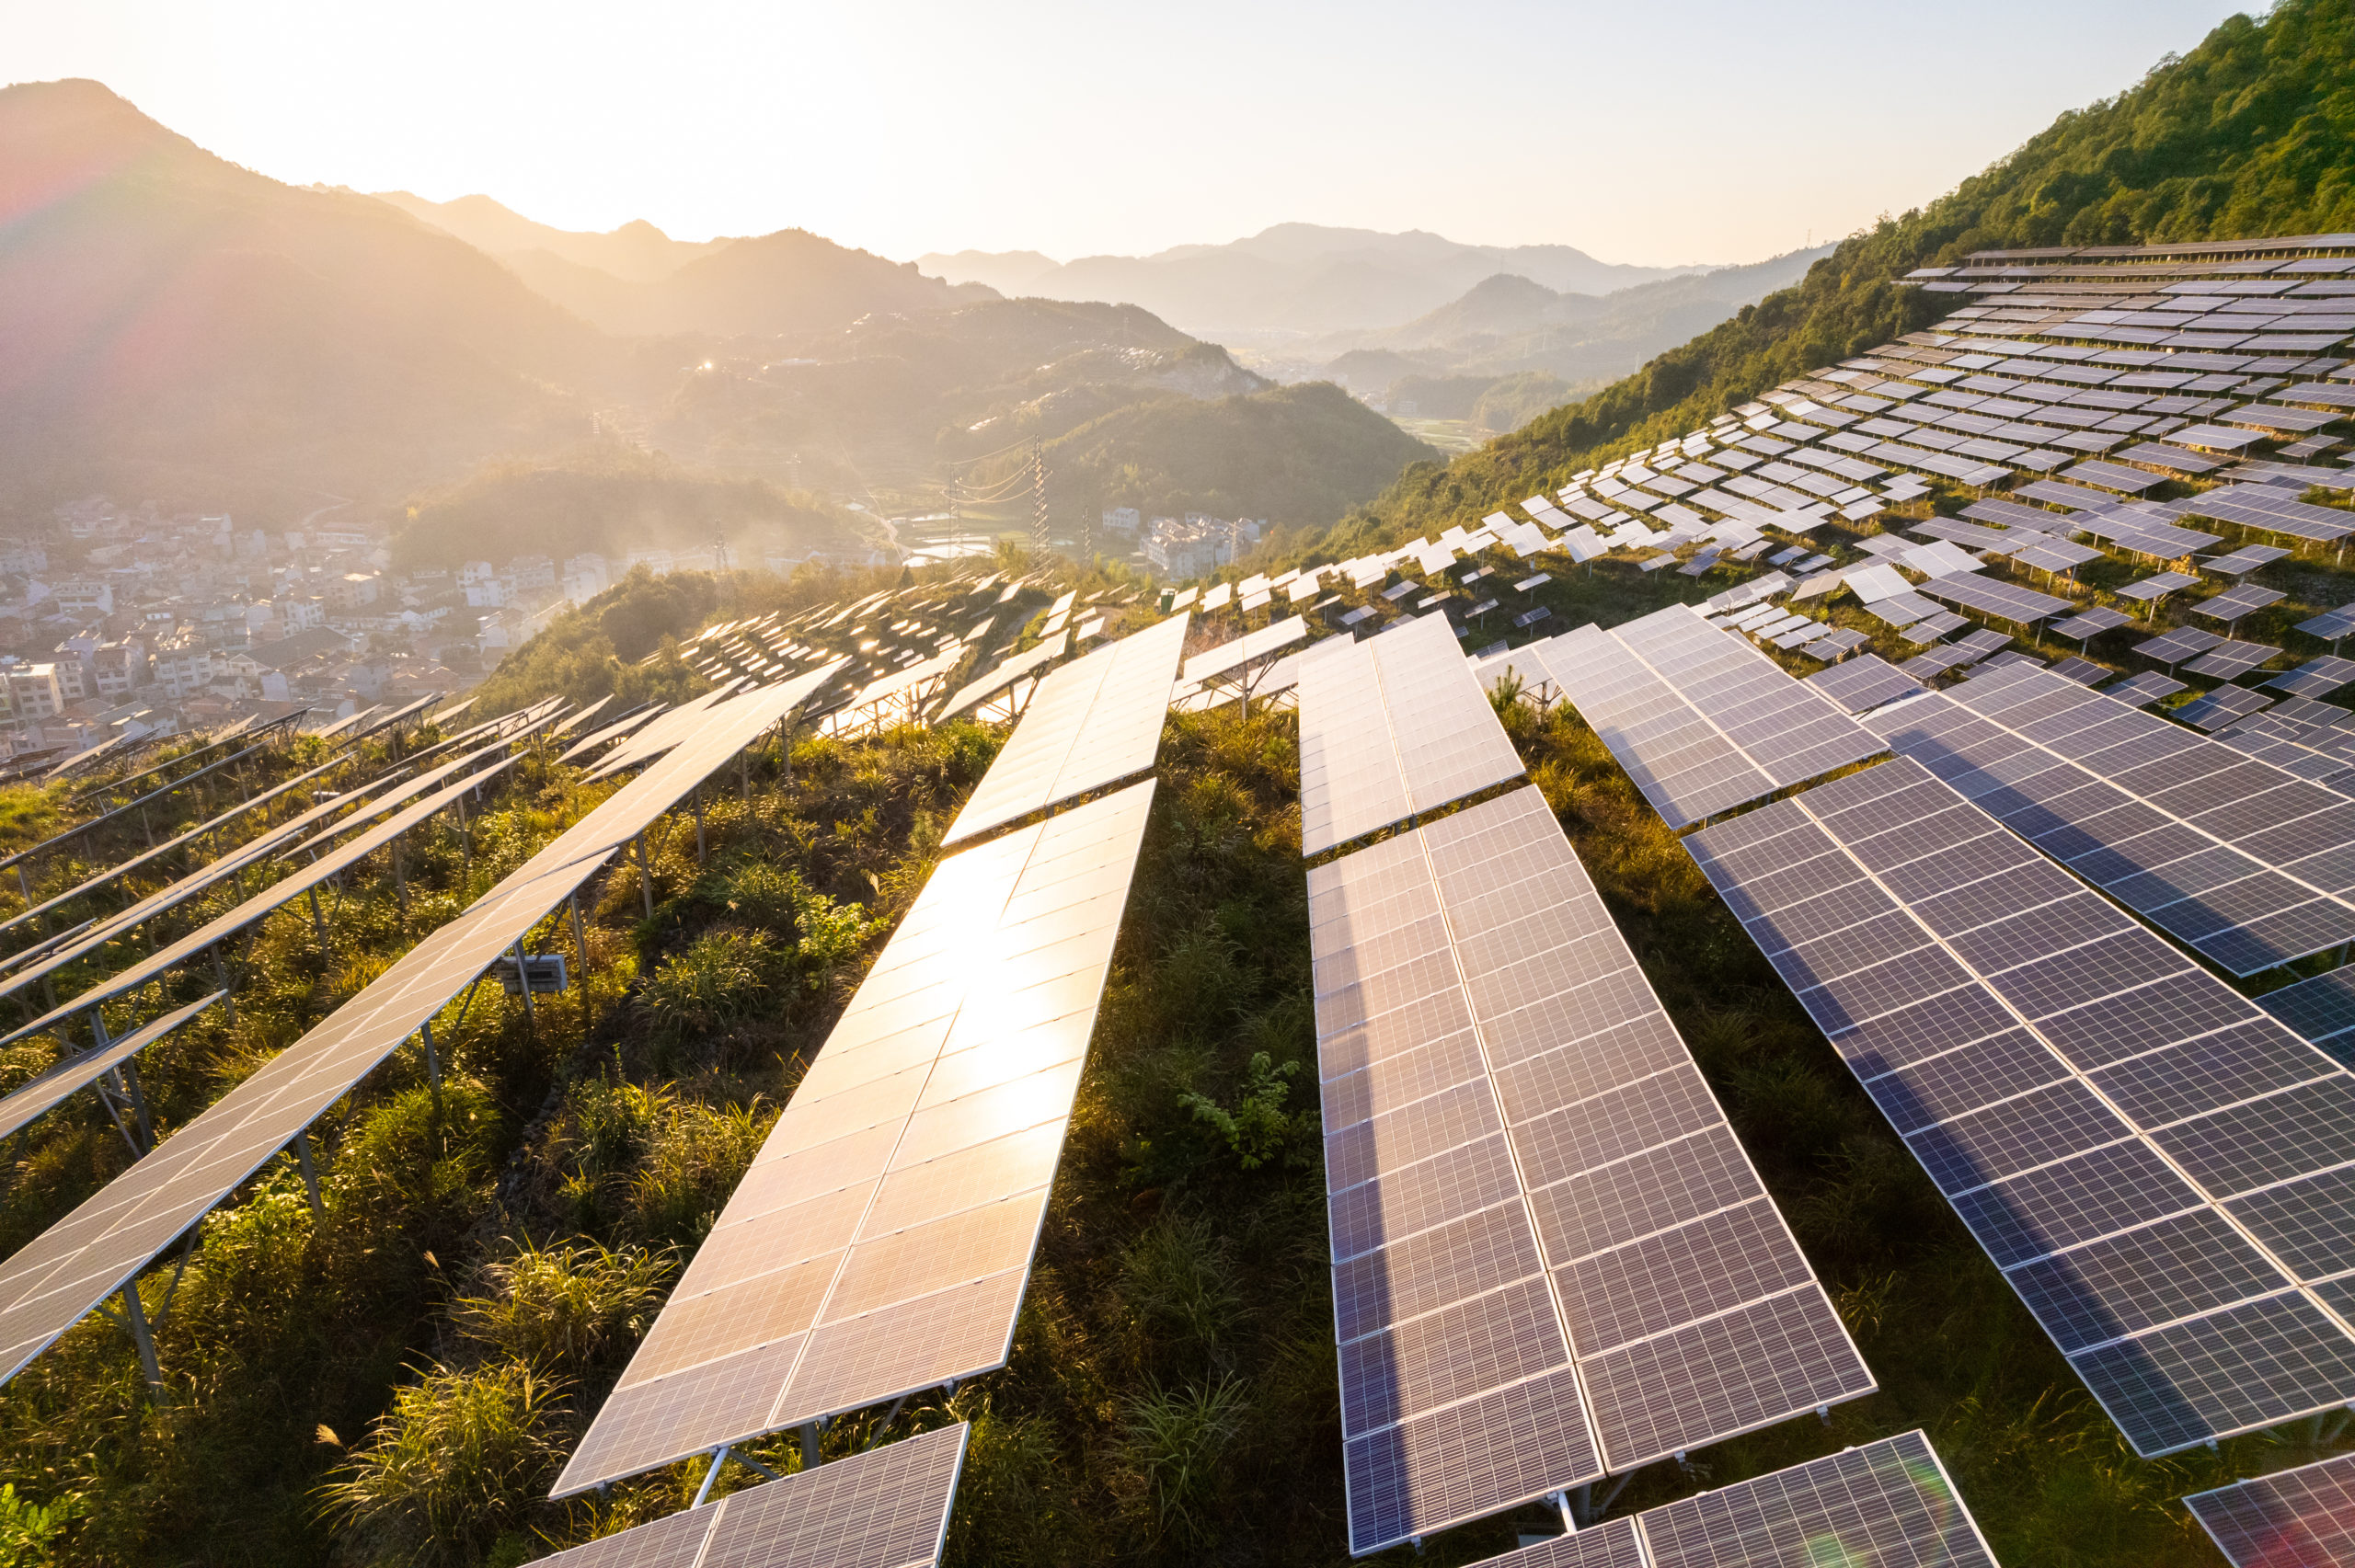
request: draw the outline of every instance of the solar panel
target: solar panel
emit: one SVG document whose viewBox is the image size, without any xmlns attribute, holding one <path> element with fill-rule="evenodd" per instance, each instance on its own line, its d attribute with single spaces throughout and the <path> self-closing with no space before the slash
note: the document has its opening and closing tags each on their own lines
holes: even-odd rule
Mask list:
<svg viewBox="0 0 2355 1568">
<path fill-rule="evenodd" d="M 2322 656 L 2275 676 L 2263 684 L 2269 689 L 2280 690 L 2295 696 L 2319 698 L 2340 689 L 2355 680 L 2355 661 L 2333 656 Z"/>
<path fill-rule="evenodd" d="M 2258 668 L 2281 652 L 2280 648 L 2268 645 L 2228 639 L 2184 666 L 2190 673 L 2230 681 Z"/>
<path fill-rule="evenodd" d="M 2020 624 L 2029 624 L 2076 610 L 2074 601 L 2028 589 L 2018 585 L 1968 574 L 1959 574 L 1933 578 L 1918 587 L 1917 591 L 1927 597 Z"/>
<path fill-rule="evenodd" d="M 2152 1458 L 2336 1405 L 2355 1398 L 2355 1342 L 2324 1300 L 2355 1267 L 2355 1080 L 2212 976 L 2056 868 L 1911 758 L 1901 757 L 1697 833 L 1686 841 L 1695 859 L 2137 1452 Z"/>
<path fill-rule="evenodd" d="M 2039 670 L 2005 670 L 1879 720 L 1867 719 L 1901 755 L 1913 757 L 2037 847 L 2226 970 L 2249 975 L 2355 938 L 2355 908 L 2341 896 L 2355 891 L 2355 801 Z"/>
<path fill-rule="evenodd" d="M 2251 612 L 2280 601 L 2286 596 L 2279 590 L 2250 583 L 2243 583 L 2190 606 L 2195 613 L 2225 622 L 2234 622 Z"/>
<path fill-rule="evenodd" d="M 1186 658 L 1182 676 L 1187 682 L 1200 685 L 1239 670 L 1258 660 L 1307 638 L 1308 631 L 1304 619 L 1295 615 Z M 1418 585 L 1403 584 L 1410 591 Z"/>
<path fill-rule="evenodd" d="M 1406 623 L 1368 640 L 1332 637 L 1305 652 L 1298 665 L 1303 854 L 1315 854 L 1521 774 L 1524 767 L 1464 658 L 1445 617 L 1434 615 Z"/>
<path fill-rule="evenodd" d="M 2154 671 L 2145 671 L 2134 675 L 2108 688 L 2103 694 L 2112 700 L 2138 708 L 2144 707 L 2186 689 L 2185 684 Z"/>
<path fill-rule="evenodd" d="M 1013 734 L 941 841 L 948 847 L 1064 800 L 1150 770 L 1157 752 L 1190 615 L 1181 613 L 1063 667 L 1043 679 Z"/>
<path fill-rule="evenodd" d="M 2103 632 L 2130 624 L 2129 617 L 2115 610 L 2106 607 L 2095 607 L 2052 624 L 2049 629 L 2056 635 L 2082 642 Z"/>
<path fill-rule="evenodd" d="M 616 793 L 443 926 L 430 934 L 350 1000 L 0 1266 L 0 1380 L 12 1377 L 47 1345 L 135 1274 L 356 1083 L 656 818 L 791 709 L 807 688 L 799 681 L 747 695 L 715 711 L 706 730 Z"/>
<path fill-rule="evenodd" d="M 970 1424 L 959 1423 L 765 1482 L 545 1558 L 542 1562 L 565 1568 L 926 1568 L 938 1562 L 971 1430 Z"/>
<path fill-rule="evenodd" d="M 691 1455 L 992 1369 L 1005 1362 L 1153 796 L 1150 780 L 944 860 L 879 956 L 550 1494 L 558 1498 Z"/>
<path fill-rule="evenodd" d="M 0 1100 L 0 1137 L 11 1136 L 78 1090 L 87 1086 L 132 1058 L 146 1046 L 167 1036 L 224 997 L 227 992 L 218 990 L 167 1013 L 104 1046 L 69 1055 L 50 1065 Z"/>
<path fill-rule="evenodd" d="M 2188 1496 L 2183 1501 L 2234 1568 L 2326 1568 L 2355 1562 L 2355 1455 L 2341 1455 L 2318 1462 Z"/>
<path fill-rule="evenodd" d="M 2095 661 L 2074 656 L 2062 659 L 2051 667 L 2053 673 L 2081 685 L 2096 686 L 2109 679 L 2115 672 L 2108 668 Z"/>
<path fill-rule="evenodd" d="M 2246 689 L 2223 685 L 2171 711 L 2173 718 L 2210 734 L 2223 729 L 2271 705 L 2275 699 Z"/>
<path fill-rule="evenodd" d="M 932 721 L 937 725 L 968 712 L 1022 680 L 1031 678 L 1059 660 L 1070 647 L 1069 634 L 1058 634 L 1030 649 L 1007 658 L 957 691 Z"/>
<path fill-rule="evenodd" d="M 1874 754 L 1880 746 L 1822 692 L 1790 677 L 1758 651 L 1720 634 L 1689 607 L 1678 604 L 1607 632 L 1589 625 L 1522 651 L 1534 655 L 1664 818 L 1680 828 Z"/>
<path fill-rule="evenodd" d="M 2257 1004 L 2278 1020 L 2342 1063 L 2355 1062 L 2355 968 L 2344 966 L 2257 997 Z"/>
<path fill-rule="evenodd" d="M 1477 1562 L 1473 1568 L 1995 1568 L 1995 1561 L 1937 1455 L 1921 1432 L 1913 1431 L 1540 1542 Z"/>
<path fill-rule="evenodd" d="M 2177 664 L 2220 646 L 2224 639 L 2205 630 L 2190 627 L 2178 627 L 2163 635 L 2136 645 L 2131 651 L 2141 657 L 2171 665 Z"/>
<path fill-rule="evenodd" d="M 1525 787 L 1312 869 L 1308 878 L 1351 1549 L 1359 1554 L 1871 1391 L 1870 1377 L 1540 793 Z"/>
</svg>

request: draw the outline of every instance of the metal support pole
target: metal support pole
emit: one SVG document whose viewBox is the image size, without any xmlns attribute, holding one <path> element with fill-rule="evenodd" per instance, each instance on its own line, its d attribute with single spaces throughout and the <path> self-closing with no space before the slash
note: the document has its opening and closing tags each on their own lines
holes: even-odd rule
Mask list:
<svg viewBox="0 0 2355 1568">
<path fill-rule="evenodd" d="M 300 1171 L 305 1185 L 310 1207 L 316 1220 L 324 1218 L 322 1199 L 311 1155 L 307 1129 L 297 1131 L 293 1140 Z"/>
<path fill-rule="evenodd" d="M 126 1059 L 117 1070 L 135 1114 L 142 1150 L 153 1150 L 154 1142 L 151 1116 L 140 1081 L 135 1062 Z"/>
<path fill-rule="evenodd" d="M 696 826 L 697 856 L 699 864 L 706 859 L 706 828 L 700 783 L 695 786 L 693 795 L 694 811 Z"/>
<path fill-rule="evenodd" d="M 536 1017 L 525 953 L 522 938 L 519 937 L 514 944 L 513 951 L 517 967 L 519 986 L 527 1015 L 527 1026 L 536 1034 Z"/>
<path fill-rule="evenodd" d="M 436 1119 L 441 1119 L 443 1110 L 442 1079 L 430 1018 L 420 1024 L 420 1036 L 433 1104 Z"/>
<path fill-rule="evenodd" d="M 819 1450 L 819 1423 L 813 1421 L 803 1425 L 799 1429 L 802 1456 L 802 1468 L 805 1471 L 817 1468 L 821 1462 Z"/>
<path fill-rule="evenodd" d="M 318 899 L 315 882 L 306 891 L 310 910 L 314 917 L 316 934 L 323 958 L 328 951 L 328 938 Z"/>
<path fill-rule="evenodd" d="M 121 1291 L 123 1317 L 138 1353 L 152 1398 L 159 1398 L 164 1387 L 152 1335 L 134 1280 L 125 1283 Z"/>
<path fill-rule="evenodd" d="M 691 1507 L 700 1507 L 706 1503 L 719 1472 L 729 1456 L 729 1446 L 724 1445 L 713 1451 L 710 1461 Z"/>
<path fill-rule="evenodd" d="M 647 918 L 652 920 L 654 913 L 654 899 L 645 832 L 641 830 L 635 840 L 641 879 L 641 885 Z"/>
<path fill-rule="evenodd" d="M 586 950 L 584 928 L 577 891 L 568 900 L 573 934 L 575 938 L 577 968 L 576 990 L 580 1001 L 584 1033 L 590 1028 L 592 1019 L 589 996 L 589 961 Z"/>
</svg>

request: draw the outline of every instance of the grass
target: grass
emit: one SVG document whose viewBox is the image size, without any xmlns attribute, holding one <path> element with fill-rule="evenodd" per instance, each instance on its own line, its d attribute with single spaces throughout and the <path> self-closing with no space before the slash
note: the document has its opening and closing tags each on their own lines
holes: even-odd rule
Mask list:
<svg viewBox="0 0 2355 1568">
<path fill-rule="evenodd" d="M 544 1493 L 871 959 L 938 859 L 938 835 L 996 751 L 994 733 L 962 725 L 848 742 L 807 738 L 755 757 L 747 791 L 706 797 L 705 859 L 689 823 L 654 834 L 650 918 L 633 866 L 592 886 L 579 988 L 525 1012 L 493 985 L 436 1024 L 445 1081 L 438 1111 L 413 1052 L 396 1057 L 315 1127 L 326 1213 L 316 1217 L 290 1159 L 276 1160 L 200 1227 L 175 1288 L 172 1257 L 142 1282 L 169 1392 L 149 1407 L 128 1339 L 103 1319 L 82 1322 L 0 1393 L 0 1542 L 20 1528 L 60 1561 L 98 1563 L 511 1563 L 673 1511 L 691 1500 L 703 1467 L 684 1463 L 560 1507 Z M 1232 710 L 1169 719 L 1154 807 L 1008 1368 L 905 1409 L 887 1435 L 867 1414 L 830 1428 L 826 1454 L 963 1418 L 974 1425 L 948 1544 L 959 1565 L 1347 1561 L 1293 721 Z M 2298 1436 L 2245 1438 L 2162 1464 L 2134 1459 L 1648 807 L 1573 714 L 1510 705 L 1508 728 L 1865 1352 L 1880 1393 L 1638 1474 L 1617 1506 L 1640 1508 L 1920 1425 L 1927 1429 L 2004 1562 L 2074 1568 L 2188 1568 L 2218 1561 L 2173 1500 L 2187 1491 L 2299 1461 Z M 293 1040 L 414 940 L 603 797 L 538 761 L 522 766 L 462 833 L 437 824 L 408 846 L 405 910 L 383 864 L 354 868 L 322 949 L 300 904 L 266 921 L 240 963 L 236 1021 L 217 1009 L 143 1059 L 149 1097 L 168 1131 Z M 0 1242 L 18 1246 L 121 1169 L 127 1155 L 97 1105 L 76 1100 L 34 1125 L 0 1196 Z M 1603 565 L 1547 585 L 1559 625 L 1619 619 L 1709 585 Z M 1509 1548 L 1538 1509 L 1431 1539 L 1420 1561 L 1442 1567 Z M 752 1447 L 774 1469 L 799 1465 L 789 1436 Z M 573 955 L 560 920 L 532 944 Z"/>
</svg>

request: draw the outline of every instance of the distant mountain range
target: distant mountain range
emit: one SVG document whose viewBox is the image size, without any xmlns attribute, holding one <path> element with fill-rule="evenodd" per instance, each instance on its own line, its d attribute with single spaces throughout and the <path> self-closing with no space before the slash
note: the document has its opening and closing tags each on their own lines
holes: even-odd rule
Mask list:
<svg viewBox="0 0 2355 1568">
<path fill-rule="evenodd" d="M 1091 495 L 1116 491 L 1168 509 L 1216 504 L 1302 523 L 1373 493 L 1405 463 L 1433 454 L 1360 402 L 1287 397 L 1227 355 L 1136 306 L 1004 298 L 798 230 L 708 244 L 674 242 L 648 223 L 587 235 L 532 223 L 484 197 L 442 203 L 281 184 L 204 153 L 95 82 L 71 81 L 0 88 L 0 511 L 26 516 L 82 492 L 234 510 L 265 524 L 339 498 L 388 520 L 476 473 L 474 519 L 515 507 L 549 555 L 621 539 L 632 516 L 656 533 L 697 507 L 696 474 L 636 465 L 584 445 L 593 431 L 714 473 L 780 483 L 742 506 L 764 531 L 838 532 L 848 516 L 823 498 L 928 507 L 948 464 L 1097 425 L 1085 447 Z M 478 520 L 441 530 L 442 543 L 500 532 Z M 1050 485 L 1051 504 L 1070 509 L 1082 491 Z"/>
<path fill-rule="evenodd" d="M 1384 328 L 1441 308 L 1488 277 L 1511 273 L 1559 292 L 1597 295 L 1708 268 L 1648 268 L 1604 263 L 1568 246 L 1489 246 L 1466 245 L 1418 230 L 1398 234 L 1285 223 L 1226 245 L 1187 245 L 1143 257 L 1097 256 L 1059 263 L 1037 252 L 928 254 L 917 258 L 917 268 L 953 281 L 982 283 L 1004 294 L 1136 303 L 1192 334 L 1254 348 L 1292 337 Z"/>
</svg>

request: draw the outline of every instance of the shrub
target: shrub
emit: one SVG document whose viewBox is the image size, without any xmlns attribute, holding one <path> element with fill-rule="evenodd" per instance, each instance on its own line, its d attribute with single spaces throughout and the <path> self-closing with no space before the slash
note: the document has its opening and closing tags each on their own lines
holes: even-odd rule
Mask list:
<svg viewBox="0 0 2355 1568">
<path fill-rule="evenodd" d="M 541 1368 L 565 1362 L 580 1368 L 592 1366 L 624 1343 L 634 1343 L 662 1298 L 662 1284 L 671 1270 L 668 1260 L 631 1245 L 614 1250 L 593 1242 L 537 1247 L 525 1239 L 506 1260 L 486 1265 L 480 1273 L 490 1293 L 459 1299 L 453 1312 L 463 1332 L 500 1348 L 525 1364 Z"/>
<path fill-rule="evenodd" d="M 1214 1385 L 1190 1384 L 1170 1392 L 1155 1387 L 1126 1402 L 1122 1430 L 1122 1454 L 1131 1471 L 1143 1482 L 1153 1509 L 1157 1539 L 1191 1547 L 1206 1546 L 1215 1532 L 1212 1507 L 1226 1481 L 1222 1459 L 1241 1430 L 1249 1409 L 1243 1384 L 1223 1376 Z"/>
<path fill-rule="evenodd" d="M 1250 1171 L 1281 1157 L 1289 1164 L 1305 1169 L 1314 1126 L 1313 1113 L 1287 1113 L 1283 1108 L 1290 1092 L 1290 1082 L 1302 1068 L 1296 1059 L 1275 1065 L 1265 1050 L 1254 1053 L 1236 1105 L 1231 1112 L 1201 1093 L 1189 1092 L 1180 1095 L 1180 1106 L 1190 1111 L 1195 1120 L 1212 1126 L 1222 1137 L 1244 1170 Z"/>
<path fill-rule="evenodd" d="M 700 1240 L 752 1162 L 774 1116 L 763 1115 L 757 1101 L 749 1105 L 717 1108 L 688 1103 L 672 1103 L 655 1123 L 644 1160 L 630 1185 L 631 1229 L 649 1241 L 687 1244 Z"/>
<path fill-rule="evenodd" d="M 375 1421 L 369 1438 L 323 1493 L 328 1510 L 352 1528 L 378 1537 L 414 1562 L 465 1562 L 474 1560 L 536 1500 L 563 1450 L 556 1436 L 556 1413 L 563 1384 L 519 1361 L 508 1360 L 464 1372 L 439 1366 L 395 1393 L 393 1409 Z"/>
<path fill-rule="evenodd" d="M 684 951 L 667 959 L 646 983 L 643 992 L 644 1003 L 659 1028 L 673 1037 L 716 1031 L 751 1015 L 770 993 L 779 963 L 770 939 L 765 934 L 725 926 L 703 933 Z"/>
<path fill-rule="evenodd" d="M 17 1494 L 13 1483 L 0 1484 L 0 1568 L 39 1568 L 60 1561 L 57 1551 L 58 1539 L 69 1524 L 87 1514 L 87 1502 L 79 1493 L 66 1492 L 46 1505 Z"/>
</svg>

